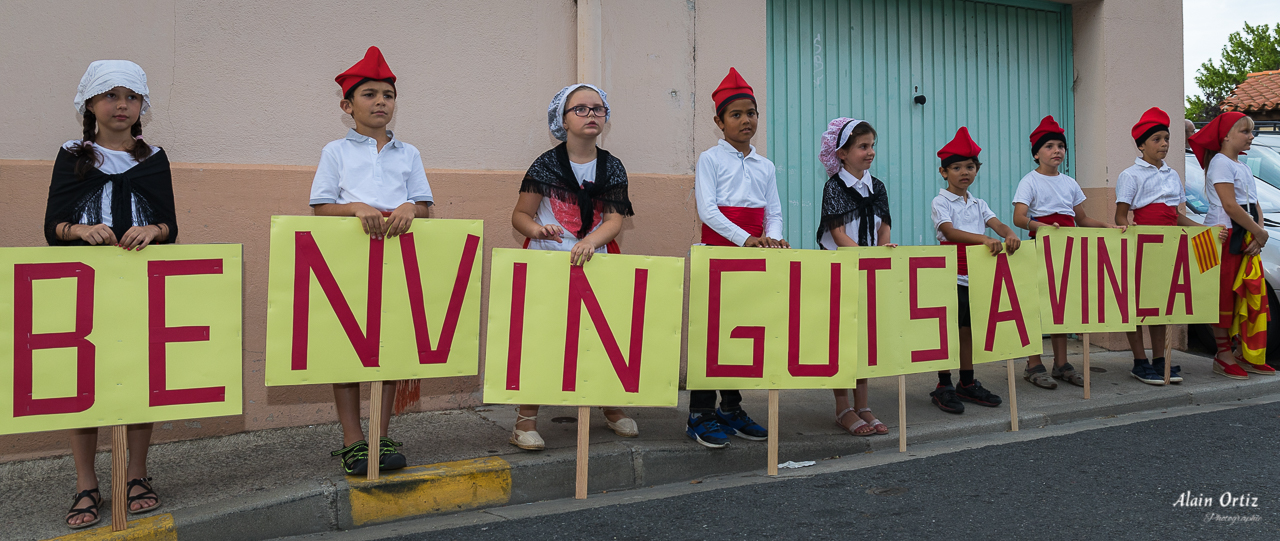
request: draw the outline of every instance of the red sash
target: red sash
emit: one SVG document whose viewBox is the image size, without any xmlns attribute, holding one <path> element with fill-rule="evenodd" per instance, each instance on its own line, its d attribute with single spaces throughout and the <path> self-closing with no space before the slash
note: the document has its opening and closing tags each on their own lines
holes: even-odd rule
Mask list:
<svg viewBox="0 0 1280 541">
<path fill-rule="evenodd" d="M 763 236 L 765 208 L 733 207 L 721 206 L 717 207 L 723 215 L 733 223 L 747 232 L 751 236 L 758 237 Z M 702 227 L 701 242 L 713 246 L 736 246 L 738 245 L 720 235 L 704 223 Z"/>
<path fill-rule="evenodd" d="M 1134 221 L 1134 225 L 1163 226 L 1176 226 L 1177 207 L 1159 203 L 1153 203 L 1138 209 L 1133 209 Z"/>
<path fill-rule="evenodd" d="M 606 253 L 613 254 L 620 254 L 620 247 L 616 240 L 611 240 L 606 245 Z M 528 249 L 531 239 L 527 238 L 526 238 L 521 248 Z"/>
<path fill-rule="evenodd" d="M 969 274 L 967 264 L 967 247 L 981 245 L 973 243 L 959 243 L 947 241 L 943 241 L 939 244 L 946 246 L 951 246 L 953 245 L 957 247 L 958 276 L 965 276 Z"/>
<path fill-rule="evenodd" d="M 1031 219 L 1045 224 L 1056 225 L 1063 227 L 1075 227 L 1075 220 L 1074 216 L 1057 213 Z M 1030 231 L 1030 237 L 1034 239 L 1036 235 L 1034 231 Z"/>
</svg>

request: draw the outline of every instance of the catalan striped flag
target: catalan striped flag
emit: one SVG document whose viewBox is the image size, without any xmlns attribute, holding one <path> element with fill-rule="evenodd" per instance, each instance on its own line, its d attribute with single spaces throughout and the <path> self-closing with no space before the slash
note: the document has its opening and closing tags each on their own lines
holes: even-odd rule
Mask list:
<svg viewBox="0 0 1280 541">
<path fill-rule="evenodd" d="M 1220 263 L 1217 247 L 1214 238 L 1214 229 L 1207 229 L 1192 238 L 1192 244 L 1196 257 L 1199 269 L 1201 274 L 1219 265 Z"/>
</svg>

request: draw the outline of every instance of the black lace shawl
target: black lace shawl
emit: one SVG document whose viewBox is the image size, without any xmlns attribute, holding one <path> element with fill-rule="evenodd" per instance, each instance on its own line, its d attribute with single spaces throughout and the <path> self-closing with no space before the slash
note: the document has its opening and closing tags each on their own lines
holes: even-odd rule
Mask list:
<svg viewBox="0 0 1280 541">
<path fill-rule="evenodd" d="M 565 202 L 578 204 L 581 214 L 581 229 L 574 234 L 582 240 L 594 227 L 594 210 L 618 213 L 624 216 L 633 216 L 634 212 L 627 191 L 627 175 L 622 162 L 605 150 L 597 148 L 597 157 L 595 181 L 579 186 L 569 161 L 566 143 L 561 144 L 539 156 L 528 169 L 520 187 L 520 192 L 535 193 Z"/>
<path fill-rule="evenodd" d="M 60 150 L 54 165 L 47 203 L 44 227 L 46 240 L 50 246 L 84 245 L 82 240 L 66 241 L 56 238 L 56 227 L 60 223 L 80 224 L 83 217 L 88 225 L 102 223 L 102 198 L 105 184 L 112 183 L 111 213 L 113 220 L 112 229 L 118 240 L 134 225 L 167 225 L 169 232 L 165 243 L 175 243 L 178 234 L 170 165 L 164 150 L 159 151 L 123 173 L 110 175 L 94 167 L 82 179 L 75 174 L 76 156 L 64 148 Z M 131 203 L 136 195 L 138 215 L 134 215 Z"/>
<path fill-rule="evenodd" d="M 822 236 L 828 231 L 843 227 L 855 219 L 859 220 L 859 228 L 856 240 L 859 246 L 874 246 L 872 239 L 876 237 L 874 217 L 879 216 L 883 224 L 891 226 L 891 217 L 889 212 L 887 191 L 883 183 L 878 179 L 872 176 L 872 189 L 870 197 L 863 197 L 855 188 L 847 186 L 838 174 L 830 177 L 824 187 L 823 194 L 821 219 L 817 232 L 817 238 L 820 246 Z"/>
</svg>

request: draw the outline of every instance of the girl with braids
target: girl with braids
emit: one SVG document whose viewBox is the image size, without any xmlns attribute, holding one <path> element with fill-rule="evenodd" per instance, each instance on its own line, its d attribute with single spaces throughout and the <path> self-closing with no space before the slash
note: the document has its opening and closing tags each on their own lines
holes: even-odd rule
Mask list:
<svg viewBox="0 0 1280 541">
<path fill-rule="evenodd" d="M 47 243 L 56 246 L 86 245 L 118 247 L 127 250 L 141 250 L 153 243 L 173 243 L 178 236 L 169 162 L 163 150 L 142 141 L 140 117 L 150 109 L 145 74 L 136 63 L 122 60 L 93 61 L 82 78 L 73 104 L 84 119 L 83 138 L 64 143 L 55 161 L 47 205 L 44 228 Z M 65 520 L 72 529 L 84 528 L 99 522 L 98 509 L 102 501 L 94 468 L 99 428 L 73 429 L 71 448 L 77 473 L 77 492 Z M 128 425 L 128 513 L 148 513 L 160 507 L 160 501 L 150 484 L 146 462 L 153 424 Z"/>
<path fill-rule="evenodd" d="M 615 238 L 621 230 L 624 217 L 634 215 L 628 196 L 626 171 L 620 160 L 595 144 L 610 116 L 605 92 L 590 84 L 574 84 L 563 88 L 554 96 L 548 108 L 549 130 L 562 143 L 538 157 L 529 168 L 521 184 L 519 197 L 512 215 L 512 227 L 526 238 L 525 248 L 571 252 L 570 260 L 573 265 L 585 265 L 595 253 L 621 253 Z M 536 451 L 545 448 L 545 442 L 536 429 L 537 405 L 522 405 L 517 407 L 517 421 L 509 442 L 522 449 Z M 638 425 L 619 408 L 604 407 L 603 411 L 609 428 L 622 437 L 638 437 Z"/>
<path fill-rule="evenodd" d="M 829 178 L 824 186 L 821 219 L 817 231 L 817 239 L 821 249 L 834 250 L 840 247 L 873 246 L 897 246 L 890 242 L 891 219 L 886 188 L 882 181 L 872 176 L 869 170 L 875 155 L 876 132 L 869 122 L 845 117 L 833 119 L 823 135 L 819 158 Z M 836 423 L 853 436 L 888 435 L 889 429 L 871 413 L 868 403 L 867 378 L 856 380 L 853 405 L 849 401 L 849 389 L 833 390 L 836 404 Z"/>
</svg>

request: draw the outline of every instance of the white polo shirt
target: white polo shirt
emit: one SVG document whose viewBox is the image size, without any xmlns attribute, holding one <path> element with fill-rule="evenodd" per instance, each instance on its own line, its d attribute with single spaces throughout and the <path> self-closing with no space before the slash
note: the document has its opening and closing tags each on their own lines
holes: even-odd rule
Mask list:
<svg viewBox="0 0 1280 541">
<path fill-rule="evenodd" d="M 783 226 L 782 211 L 777 186 L 775 165 L 768 159 L 757 154 L 754 146 L 750 146 L 750 153 L 745 156 L 722 138 L 718 144 L 700 155 L 695 171 L 695 193 L 699 219 L 717 233 L 739 246 L 743 245 L 750 235 L 723 215 L 717 207 L 731 207 L 765 208 L 764 236 L 777 239 L 783 238 Z"/>
<path fill-rule="evenodd" d="M 1158 203 L 1175 207 L 1185 201 L 1185 193 L 1181 178 L 1164 160 L 1159 168 L 1138 157 L 1133 165 L 1121 172 L 1117 179 L 1116 196 L 1116 203 L 1128 203 L 1133 210 L 1142 208 L 1153 203 Z"/>
<path fill-rule="evenodd" d="M 345 138 L 331 142 L 324 147 L 311 190 L 310 205 L 364 203 L 384 212 L 391 211 L 407 202 L 434 202 L 418 149 L 397 139 L 388 131 L 391 140 L 379 152 L 375 139 L 360 134 L 352 128 Z"/>
<path fill-rule="evenodd" d="M 954 228 L 964 232 L 983 235 L 987 228 L 987 221 L 997 216 L 984 201 L 970 194 L 967 198 L 955 194 L 945 189 L 941 189 L 939 195 L 933 199 L 931 213 L 934 225 L 936 238 L 940 243 L 949 241 L 940 230 L 940 226 L 945 223 L 951 223 Z M 968 275 L 959 275 L 958 284 L 964 286 L 969 286 Z"/>
<path fill-rule="evenodd" d="M 1032 219 L 1053 214 L 1061 214 L 1075 217 L 1074 207 L 1083 203 L 1086 198 L 1078 184 L 1072 177 L 1061 173 L 1055 176 L 1047 176 L 1032 170 L 1021 179 L 1014 195 L 1013 203 L 1022 203 L 1029 206 L 1028 215 Z"/>
<path fill-rule="evenodd" d="M 873 182 L 869 170 L 864 171 L 864 175 L 860 178 L 854 176 L 842 167 L 838 172 L 838 177 L 846 186 L 855 189 L 862 197 L 868 197 L 872 194 Z M 857 242 L 860 219 L 855 216 L 843 228 L 846 235 Z M 820 241 L 821 246 L 828 250 L 834 250 L 839 249 L 829 229 L 823 235 Z M 871 234 L 871 246 L 878 246 L 878 233 L 882 223 L 881 217 L 876 214 Z"/>
<path fill-rule="evenodd" d="M 1215 154 L 1211 160 L 1206 172 L 1206 185 L 1205 189 L 1209 204 L 1209 208 L 1204 225 L 1209 226 L 1221 225 L 1231 228 L 1231 220 L 1222 207 L 1222 204 L 1214 184 L 1233 183 L 1236 202 L 1242 206 L 1258 201 L 1256 181 L 1249 166 L 1236 160 L 1232 160 L 1221 154 Z"/>
</svg>

